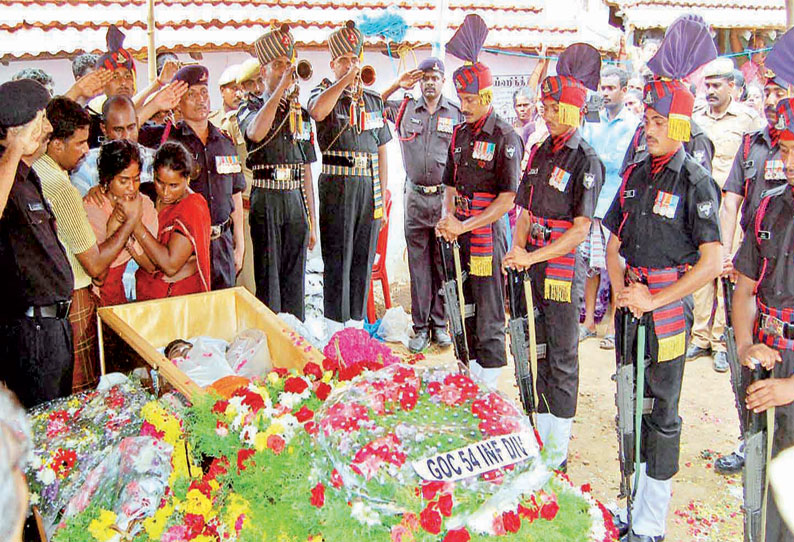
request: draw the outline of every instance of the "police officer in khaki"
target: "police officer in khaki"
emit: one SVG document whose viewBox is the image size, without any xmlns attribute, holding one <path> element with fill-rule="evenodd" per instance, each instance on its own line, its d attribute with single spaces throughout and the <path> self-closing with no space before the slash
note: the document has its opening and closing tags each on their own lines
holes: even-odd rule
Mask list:
<svg viewBox="0 0 794 542">
<path fill-rule="evenodd" d="M 444 303 L 440 293 L 443 278 L 440 253 L 435 234 L 435 225 L 441 217 L 443 189 L 442 178 L 454 126 L 464 121 L 459 106 L 440 94 L 446 77 L 444 65 L 438 58 L 431 57 L 422 61 L 416 69 L 403 74 L 381 95 L 386 104 L 387 117 L 394 125 L 400 143 L 406 175 L 404 190 L 405 214 L 404 227 L 411 281 L 411 311 L 415 335 L 409 343 L 411 352 L 420 352 L 430 344 L 431 338 L 440 346 L 447 347 L 452 343 L 446 328 Z M 406 93 L 402 100 L 387 100 L 400 88 L 408 90 L 414 87 L 419 82 L 421 95 L 418 99 Z"/>
<path fill-rule="evenodd" d="M 710 62 L 704 67 L 707 106 L 693 112 L 693 119 L 701 126 L 713 143 L 715 151 L 712 161 L 712 170 L 713 178 L 721 188 L 725 185 L 730 169 L 744 133 L 760 129 L 764 123 L 755 111 L 735 101 L 731 96 L 735 86 L 733 78 L 734 65 L 731 59 L 722 57 Z M 713 367 L 718 372 L 726 372 L 728 368 L 724 343 L 722 336 L 725 327 L 721 287 L 710 282 L 694 294 L 694 320 L 691 343 L 686 358 L 692 360 L 710 353 L 713 357 Z M 729 247 L 731 239 L 726 239 Z"/>
</svg>

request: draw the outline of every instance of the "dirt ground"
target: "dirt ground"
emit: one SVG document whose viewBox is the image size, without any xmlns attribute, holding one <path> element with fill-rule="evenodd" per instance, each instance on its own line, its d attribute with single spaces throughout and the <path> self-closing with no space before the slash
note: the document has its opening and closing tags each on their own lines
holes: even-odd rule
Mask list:
<svg viewBox="0 0 794 542">
<path fill-rule="evenodd" d="M 680 469 L 673 482 L 673 497 L 668 515 L 666 542 L 738 542 L 742 541 L 741 476 L 725 477 L 714 472 L 713 462 L 719 455 L 730 453 L 737 444 L 738 420 L 728 374 L 719 374 L 713 371 L 710 358 L 704 357 L 687 363 L 679 412 L 683 420 L 681 444 Z M 614 401 L 615 385 L 611 379 L 615 366 L 614 350 L 599 349 L 600 339 L 587 339 L 579 346 L 580 382 L 578 412 L 574 422 L 569 452 L 568 474 L 575 484 L 591 483 L 594 496 L 613 509 L 617 504 L 619 473 Z M 508 348 L 509 366 L 503 370 L 499 385 L 501 390 L 518 400 L 513 367 Z M 407 285 L 391 284 L 393 305 L 400 305 L 409 311 L 410 299 Z M 442 350 L 432 345 L 425 353 L 427 360 L 442 362 L 455 360 L 451 349 Z M 398 353 L 409 353 L 400 345 L 391 345 Z M 378 302 L 378 314 L 382 316 L 383 306 Z"/>
</svg>

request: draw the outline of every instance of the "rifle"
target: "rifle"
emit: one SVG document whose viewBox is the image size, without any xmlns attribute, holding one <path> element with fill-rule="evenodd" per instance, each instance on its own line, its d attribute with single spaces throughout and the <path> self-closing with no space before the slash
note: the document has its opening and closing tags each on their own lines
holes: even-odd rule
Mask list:
<svg viewBox="0 0 794 542">
<path fill-rule="evenodd" d="M 468 366 L 469 362 L 469 355 L 465 323 L 465 303 L 463 293 L 463 275 L 460 258 L 460 250 L 457 241 L 449 242 L 442 237 L 437 237 L 440 249 L 444 279 L 442 286 L 446 309 L 447 318 L 449 322 L 450 330 L 453 340 L 454 349 L 456 358 Z"/>
<path fill-rule="evenodd" d="M 618 412 L 617 427 L 621 476 L 619 498 L 627 498 L 627 520 L 630 533 L 632 528 L 632 508 L 638 482 L 640 470 L 641 423 L 643 414 L 648 413 L 652 407 L 652 400 L 644 399 L 645 375 L 645 351 L 646 327 L 641 319 L 638 325 L 637 332 L 636 380 L 632 360 L 630 355 L 632 334 L 630 328 L 634 321 L 631 312 L 627 309 L 623 309 L 622 318 L 622 337 L 620 361 L 615 378 L 617 385 L 617 392 L 615 398 Z M 634 488 L 632 491 L 632 475 L 634 475 Z"/>
<path fill-rule="evenodd" d="M 510 346 L 514 362 L 516 379 L 519 389 L 521 402 L 534 427 L 536 427 L 536 405 L 534 385 L 534 370 L 537 366 L 538 350 L 536 342 L 534 310 L 531 306 L 531 286 L 528 277 L 525 272 L 512 269 L 507 269 L 507 288 L 510 317 L 508 325 L 508 331 L 510 338 Z M 532 320 L 528 316 L 531 308 L 534 314 Z"/>
<path fill-rule="evenodd" d="M 735 402 L 739 418 L 740 425 L 740 429 L 744 434 L 745 424 L 746 410 L 743 406 L 742 398 L 744 397 L 742 390 L 742 371 L 735 340 L 735 332 L 732 323 L 732 303 L 733 285 L 727 276 L 721 278 L 723 288 L 725 319 L 725 327 L 724 336 L 727 350 L 726 355 L 730 371 L 730 378 L 735 398 Z"/>
<path fill-rule="evenodd" d="M 769 451 L 767 412 L 757 414 L 743 407 L 742 370 L 735 342 L 735 333 L 732 323 L 732 300 L 733 286 L 726 276 L 722 280 L 726 318 L 725 336 L 728 362 L 731 372 L 731 381 L 734 393 L 744 440 L 745 465 L 743 471 L 744 542 L 763 542 L 765 538 L 767 491 L 766 471 Z M 758 364 L 751 372 L 751 382 L 769 377 L 769 372 Z M 772 419 L 774 419 L 774 409 L 772 409 Z"/>
</svg>

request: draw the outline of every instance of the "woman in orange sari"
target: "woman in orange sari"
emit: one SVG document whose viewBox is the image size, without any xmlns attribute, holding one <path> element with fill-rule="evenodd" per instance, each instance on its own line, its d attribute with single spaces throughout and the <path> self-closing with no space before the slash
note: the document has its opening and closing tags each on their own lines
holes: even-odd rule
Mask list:
<svg viewBox="0 0 794 542">
<path fill-rule="evenodd" d="M 157 195 L 156 206 L 159 224 L 156 238 L 140 223 L 132 234 L 156 268 L 153 273 L 141 268 L 136 274 L 136 290 L 138 300 L 154 299 L 210 291 L 210 238 L 211 222 L 208 206 L 202 195 L 192 192 L 188 186 L 193 168 L 192 157 L 184 146 L 175 142 L 167 142 L 162 144 L 156 153 L 153 166 L 155 187 Z"/>
<path fill-rule="evenodd" d="M 138 145 L 126 140 L 114 140 L 106 143 L 102 146 L 97 160 L 100 194 L 97 198 L 84 198 L 84 207 L 89 221 L 99 244 L 112 235 L 123 223 L 123 212 L 116 212 L 119 202 L 141 198 L 143 211 L 141 222 L 150 231 L 158 231 L 157 211 L 149 198 L 139 192 L 141 164 L 141 158 Z M 138 265 L 152 272 L 156 269 L 138 243 L 131 239 L 125 248 L 111 264 L 103 280 L 95 283 L 94 288 L 100 299 L 101 306 L 122 304 L 128 302 L 122 279 L 128 263 L 132 257 Z"/>
</svg>

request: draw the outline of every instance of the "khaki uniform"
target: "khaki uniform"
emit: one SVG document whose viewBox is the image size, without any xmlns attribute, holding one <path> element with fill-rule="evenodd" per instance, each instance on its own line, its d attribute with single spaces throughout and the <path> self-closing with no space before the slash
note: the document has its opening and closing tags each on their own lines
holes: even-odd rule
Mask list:
<svg viewBox="0 0 794 542">
<path fill-rule="evenodd" d="M 764 127 L 765 122 L 756 112 L 745 106 L 732 100 L 725 112 L 720 116 L 713 116 L 707 107 L 694 112 L 693 119 L 702 127 L 713 143 L 715 150 L 712 162 L 712 176 L 721 189 L 728 178 L 736 154 L 739 150 L 744 133 L 755 131 Z M 722 337 L 725 327 L 722 286 L 718 281 L 712 281 L 694 293 L 694 321 L 692 333 L 692 343 L 701 348 L 711 348 L 712 352 L 725 352 L 726 348 Z M 741 239 L 741 229 L 737 228 L 732 246 L 738 245 Z"/>
</svg>

